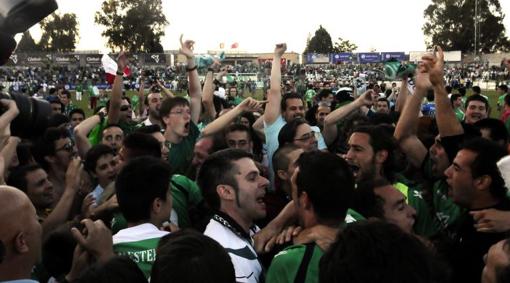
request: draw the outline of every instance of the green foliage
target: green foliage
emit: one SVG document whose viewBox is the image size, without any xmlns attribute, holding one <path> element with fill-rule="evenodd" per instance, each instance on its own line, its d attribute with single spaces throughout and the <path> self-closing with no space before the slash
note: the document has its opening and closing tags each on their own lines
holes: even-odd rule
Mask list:
<svg viewBox="0 0 510 283">
<path fill-rule="evenodd" d="M 477 39 L 477 52 L 490 53 L 498 51 L 506 51 L 510 49 L 510 41 L 505 35 L 505 28 L 503 23 L 504 15 L 498 0 L 432 0 L 432 4 L 429 5 L 424 12 L 425 22 L 423 29 L 426 39 L 426 44 L 429 49 L 438 44 L 446 50 L 460 50 L 464 52 L 474 52 L 475 20 L 475 3 L 478 2 L 478 10 L 479 36 Z"/>
<path fill-rule="evenodd" d="M 96 12 L 95 17 L 95 22 L 106 27 L 102 35 L 107 38 L 107 45 L 113 50 L 126 50 L 130 52 L 162 52 L 163 48 L 160 42 L 160 38 L 164 35 L 164 28 L 168 23 L 165 16 L 162 11 L 162 0 L 104 0 L 101 11 Z"/>
<path fill-rule="evenodd" d="M 337 53 L 346 52 L 352 52 L 358 48 L 358 47 L 356 44 L 352 43 L 348 40 L 343 40 L 343 39 L 339 37 L 337 41 L 335 42 L 333 50 Z"/>
<path fill-rule="evenodd" d="M 43 31 L 39 45 L 42 50 L 54 52 L 71 52 L 75 50 L 75 45 L 79 36 L 79 32 L 76 14 L 72 13 L 68 13 L 61 15 L 55 13 L 41 21 L 40 26 Z"/>
<path fill-rule="evenodd" d="M 16 51 L 19 52 L 28 52 L 41 51 L 41 48 L 36 44 L 29 31 L 28 30 L 24 32 L 22 37 L 19 43 L 18 43 Z"/>
<path fill-rule="evenodd" d="M 305 49 L 304 53 L 312 53 L 325 54 L 330 53 L 334 51 L 332 42 L 331 37 L 327 30 L 322 27 L 322 25 L 321 24 L 319 28 L 315 33 L 315 34 L 307 43 L 306 49 Z"/>
</svg>

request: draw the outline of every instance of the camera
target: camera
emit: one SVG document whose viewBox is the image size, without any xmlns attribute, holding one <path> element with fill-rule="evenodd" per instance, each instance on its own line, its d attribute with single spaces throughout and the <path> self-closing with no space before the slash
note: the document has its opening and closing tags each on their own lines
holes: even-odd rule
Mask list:
<svg viewBox="0 0 510 283">
<path fill-rule="evenodd" d="M 21 93 L 11 93 L 13 94 L 0 93 L 0 99 L 11 99 L 15 101 L 19 111 L 18 115 L 11 123 L 11 135 L 14 136 L 31 139 L 42 135 L 47 127 L 48 119 L 51 114 L 51 107 L 49 102 L 30 97 Z M 0 107 L 0 116 L 7 110 Z"/>
</svg>

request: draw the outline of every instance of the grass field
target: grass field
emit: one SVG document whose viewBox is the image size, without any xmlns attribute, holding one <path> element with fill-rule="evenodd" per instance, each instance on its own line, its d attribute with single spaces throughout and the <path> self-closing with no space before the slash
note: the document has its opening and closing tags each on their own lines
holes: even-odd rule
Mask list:
<svg viewBox="0 0 510 283">
<path fill-rule="evenodd" d="M 496 118 L 500 118 L 500 113 L 496 108 L 498 96 L 495 90 L 483 90 L 483 94 L 489 97 L 489 103 L 492 109 L 491 113 L 491 117 Z M 92 110 L 88 108 L 89 99 L 87 94 L 84 94 L 82 101 L 76 101 L 74 92 L 72 92 L 72 98 L 73 104 L 82 109 L 86 112 L 87 118 L 92 114 Z M 257 99 L 262 99 L 263 96 L 262 89 L 257 89 L 253 96 Z M 128 98 L 129 97 L 136 95 L 137 91 L 127 91 Z M 471 95 L 471 91 L 468 91 L 467 96 Z M 184 95 L 184 93 L 177 93 L 177 95 Z"/>
</svg>

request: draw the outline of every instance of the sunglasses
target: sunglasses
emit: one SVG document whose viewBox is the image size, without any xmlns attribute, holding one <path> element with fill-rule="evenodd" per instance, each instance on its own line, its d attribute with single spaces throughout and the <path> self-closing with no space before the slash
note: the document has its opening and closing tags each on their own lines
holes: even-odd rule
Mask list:
<svg viewBox="0 0 510 283">
<path fill-rule="evenodd" d="M 58 149 L 56 149 L 56 152 L 63 150 L 68 151 L 66 152 L 70 152 L 74 151 L 74 143 L 71 142 L 66 144 L 65 145 Z"/>
<path fill-rule="evenodd" d="M 120 107 L 120 111 L 126 111 L 130 109 L 132 107 L 129 105 L 123 105 Z"/>
</svg>

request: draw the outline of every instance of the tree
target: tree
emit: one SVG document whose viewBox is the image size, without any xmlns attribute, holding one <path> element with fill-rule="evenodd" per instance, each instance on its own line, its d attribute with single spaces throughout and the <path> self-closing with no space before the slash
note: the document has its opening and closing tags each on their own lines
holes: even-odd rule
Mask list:
<svg viewBox="0 0 510 283">
<path fill-rule="evenodd" d="M 347 52 L 351 52 L 357 49 L 358 47 L 356 44 L 352 43 L 348 40 L 343 40 L 343 39 L 339 37 L 337 41 L 338 42 L 335 42 L 333 50 L 336 53 Z"/>
<path fill-rule="evenodd" d="M 324 29 L 321 24 L 319 28 L 315 33 L 315 34 L 307 43 L 306 49 L 305 49 L 304 53 L 312 53 L 325 54 L 333 52 L 333 46 L 330 34 L 328 33 L 326 29 Z"/>
<path fill-rule="evenodd" d="M 107 38 L 107 45 L 113 50 L 126 50 L 130 52 L 162 52 L 163 48 L 160 43 L 160 39 L 164 34 L 164 28 L 168 23 L 165 16 L 162 12 L 162 0 L 104 0 L 101 11 L 96 12 L 95 17 L 95 22 L 106 27 L 102 35 Z"/>
<path fill-rule="evenodd" d="M 477 52 L 490 53 L 498 51 L 507 51 L 510 47 L 510 41 L 505 35 L 505 28 L 503 24 L 504 15 L 501 10 L 499 0 L 432 0 L 432 4 L 429 5 L 424 12 L 425 22 L 423 29 L 426 40 L 427 48 L 431 48 L 436 45 L 440 45 L 447 50 L 460 50 L 464 52 L 474 52 L 475 38 L 475 4 L 478 3 L 478 20 L 479 32 L 477 32 Z"/>
<path fill-rule="evenodd" d="M 21 39 L 17 46 L 16 51 L 19 52 L 28 52 L 41 51 L 40 47 L 36 44 L 29 31 L 28 30 L 23 33 L 23 34 Z"/>
<path fill-rule="evenodd" d="M 61 15 L 55 13 L 41 21 L 40 26 L 43 31 L 39 45 L 44 51 L 63 52 L 70 52 L 74 51 L 76 47 L 75 45 L 79 36 L 79 32 L 76 14 L 72 13 L 68 13 Z"/>
</svg>

